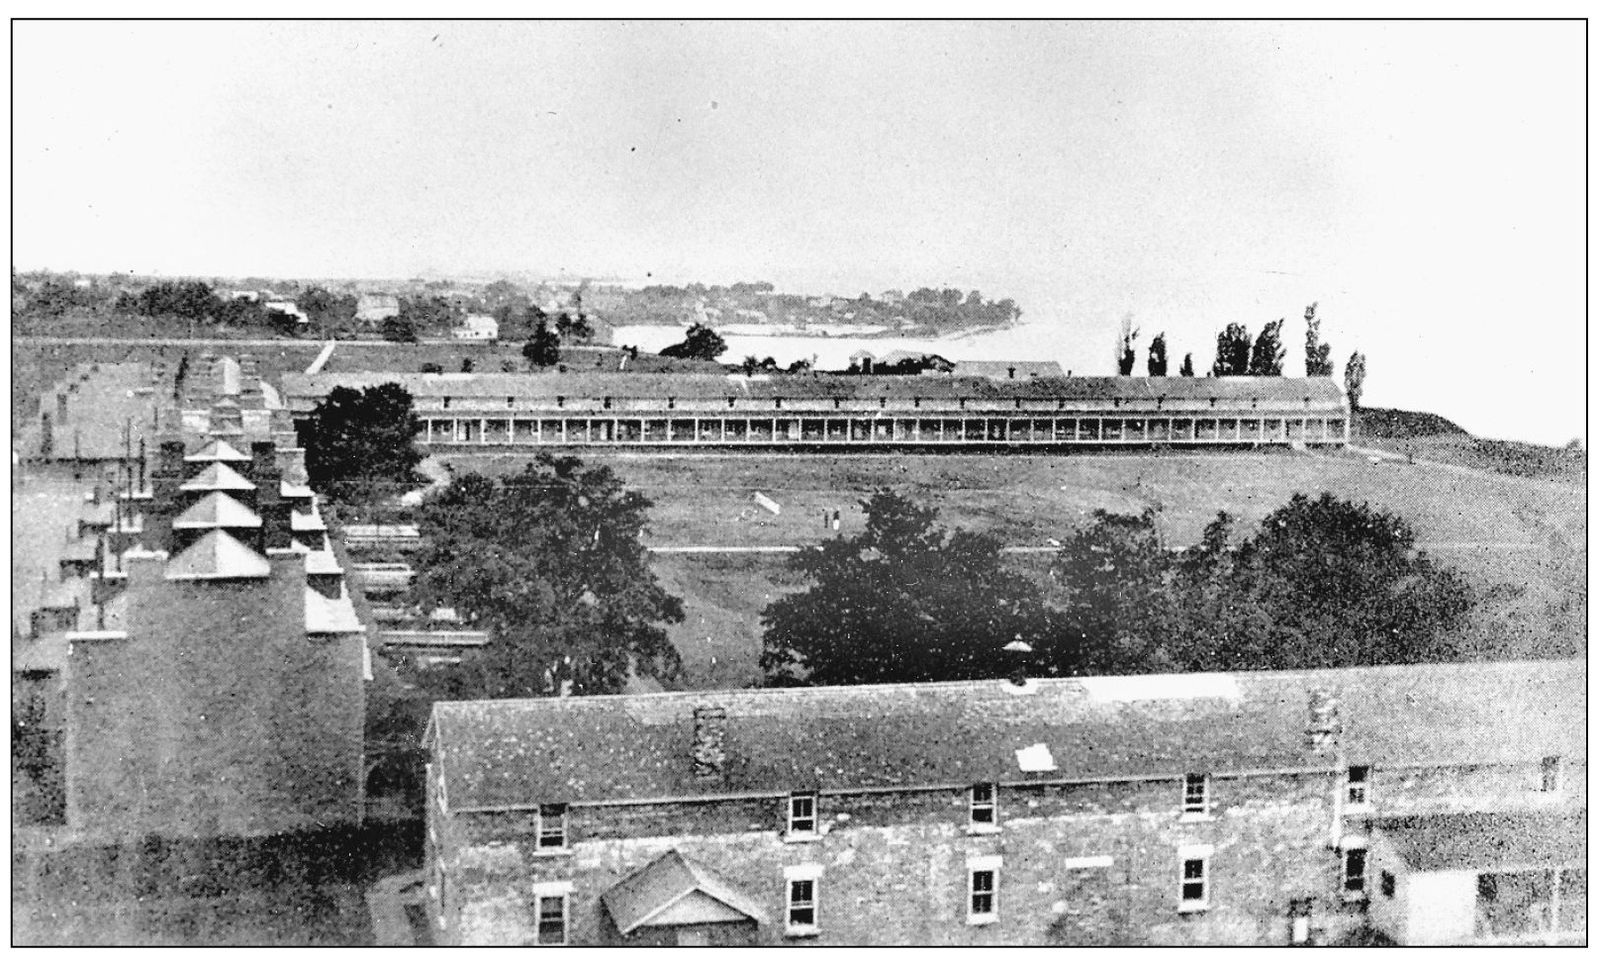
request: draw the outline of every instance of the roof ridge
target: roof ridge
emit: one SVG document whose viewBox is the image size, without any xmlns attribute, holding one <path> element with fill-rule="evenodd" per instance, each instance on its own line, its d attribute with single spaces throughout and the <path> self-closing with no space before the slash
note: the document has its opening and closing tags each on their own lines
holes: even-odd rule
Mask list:
<svg viewBox="0 0 1597 956">
<path fill-rule="evenodd" d="M 1001 686 L 1007 677 L 963 680 L 788 687 L 708 689 L 555 697 L 510 698 L 437 701 L 434 706 L 440 709 L 485 705 L 504 706 L 546 706 L 556 702 L 568 706 L 596 706 L 616 703 L 666 701 L 693 699 L 720 700 L 743 698 L 854 696 L 863 692 L 944 690 Z M 1328 678 L 1386 672 L 1425 670 L 1543 669 L 1584 663 L 1580 657 L 1561 658 L 1367 665 L 1353 667 L 1268 670 L 1165 672 L 1154 674 L 1099 675 L 1032 678 L 1030 682 L 1055 687 L 1081 686 L 1082 681 L 1133 680 L 1152 677 L 1183 678 L 1226 677 L 1236 679 L 1281 680 L 1324 676 Z"/>
</svg>

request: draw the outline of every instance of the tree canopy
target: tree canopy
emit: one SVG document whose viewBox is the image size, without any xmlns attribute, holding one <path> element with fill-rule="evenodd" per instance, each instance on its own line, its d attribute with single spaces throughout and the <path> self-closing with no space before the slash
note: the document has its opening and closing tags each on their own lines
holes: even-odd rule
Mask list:
<svg viewBox="0 0 1597 956">
<path fill-rule="evenodd" d="M 1147 372 L 1150 377 L 1161 377 L 1166 376 L 1168 368 L 1168 361 L 1165 334 L 1161 332 L 1150 341 L 1147 358 Z"/>
<path fill-rule="evenodd" d="M 1333 367 L 1329 358 L 1330 344 L 1320 342 L 1320 320 L 1316 317 L 1317 303 L 1312 303 L 1306 307 L 1304 316 L 1305 324 L 1305 374 L 1310 377 L 1328 377 L 1333 374 Z"/>
<path fill-rule="evenodd" d="M 1214 376 L 1236 376 L 1248 374 L 1252 347 L 1252 341 L 1245 325 L 1238 323 L 1229 323 L 1225 330 L 1217 335 L 1216 355 L 1211 371 Z"/>
<path fill-rule="evenodd" d="M 415 484 L 415 469 L 422 456 L 413 441 L 422 426 L 414 412 L 411 394 L 395 382 L 357 390 L 339 386 L 315 407 L 306 426 L 306 466 L 312 486 L 335 500 L 363 499 L 398 485 Z"/>
<path fill-rule="evenodd" d="M 523 354 L 529 362 L 536 366 L 545 367 L 557 364 L 560 360 L 560 338 L 549 326 L 547 318 L 540 314 L 536 322 L 531 336 L 523 347 Z"/>
<path fill-rule="evenodd" d="M 1361 401 L 1366 372 L 1366 362 L 1364 354 L 1356 351 L 1349 356 L 1344 368 L 1344 384 L 1350 407 L 1356 412 L 1361 406 Z"/>
<path fill-rule="evenodd" d="M 1120 334 L 1117 344 L 1117 367 L 1119 376 L 1127 376 L 1131 375 L 1135 365 L 1136 354 L 1134 344 L 1140 330 L 1132 327 L 1129 318 L 1122 321 Z"/>
<path fill-rule="evenodd" d="M 682 601 L 664 590 L 653 575 L 643 538 L 650 501 L 625 487 L 607 466 L 585 467 L 579 459 L 541 454 L 521 473 L 500 479 L 468 474 L 425 499 L 418 522 L 425 546 L 419 555 L 413 592 L 424 608 L 452 607 L 473 625 L 491 631 L 491 643 L 462 662 L 462 692 L 494 698 L 621 692 L 632 672 L 668 680 L 677 675 L 681 662 L 662 625 L 683 620 Z"/>
<path fill-rule="evenodd" d="M 1265 325 L 1254 342 L 1247 370 L 1247 375 L 1258 376 L 1278 376 L 1282 375 L 1285 352 L 1281 336 L 1284 320 L 1278 319 Z"/>
<path fill-rule="evenodd" d="M 1179 376 L 1184 377 L 1194 377 L 1195 373 L 1192 353 L 1186 353 L 1179 370 Z"/>
<path fill-rule="evenodd" d="M 727 345 L 720 335 L 711 328 L 701 323 L 694 323 L 687 331 L 684 341 L 662 349 L 659 354 L 666 357 L 679 358 L 693 358 L 715 360 L 727 350 Z"/>
<path fill-rule="evenodd" d="M 791 559 L 790 566 L 812 582 L 808 590 L 776 600 L 764 611 L 765 649 L 760 662 L 771 684 L 845 684 L 1000 677 L 1014 666 L 1001 648 L 1018 636 L 1033 644 L 1045 669 L 1053 664 L 1048 616 L 1036 586 L 1003 566 L 1001 542 L 989 535 L 937 528 L 935 509 L 921 507 L 889 491 L 880 491 L 863 503 L 868 517 L 865 532 L 804 549 Z"/>
</svg>

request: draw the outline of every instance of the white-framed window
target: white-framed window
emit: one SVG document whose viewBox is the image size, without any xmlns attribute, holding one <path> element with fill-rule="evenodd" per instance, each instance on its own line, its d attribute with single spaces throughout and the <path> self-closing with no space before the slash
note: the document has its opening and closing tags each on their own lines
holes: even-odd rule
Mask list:
<svg viewBox="0 0 1597 956">
<path fill-rule="evenodd" d="M 988 782 L 974 784 L 969 791 L 969 823 L 973 829 L 996 829 L 998 821 L 998 807 L 997 784 Z"/>
<path fill-rule="evenodd" d="M 1371 792 L 1372 779 L 1371 768 L 1366 765 L 1356 765 L 1347 767 L 1346 804 L 1350 809 L 1360 809 L 1368 805 Z"/>
<path fill-rule="evenodd" d="M 819 865 L 806 864 L 787 867 L 784 871 L 787 886 L 786 897 L 786 934 L 790 936 L 803 936 L 814 935 L 819 932 L 818 911 L 818 892 L 822 869 Z"/>
<path fill-rule="evenodd" d="M 533 889 L 535 935 L 532 943 L 539 946 L 563 946 L 568 944 L 570 906 L 569 902 L 572 886 L 568 882 L 534 884 Z"/>
<path fill-rule="evenodd" d="M 1367 877 L 1368 849 L 1362 845 L 1345 845 L 1342 852 L 1341 887 L 1343 894 L 1348 896 L 1363 897 L 1367 892 Z"/>
<path fill-rule="evenodd" d="M 790 793 L 788 804 L 788 819 L 787 834 L 790 839 L 812 839 L 818 837 L 817 815 L 818 793 L 811 791 Z"/>
<path fill-rule="evenodd" d="M 537 850 L 542 851 L 564 850 L 567 846 L 567 806 L 563 804 L 540 804 L 537 818 Z"/>
<path fill-rule="evenodd" d="M 995 856 L 970 857 L 967 861 L 967 923 L 973 925 L 992 923 L 998 920 L 997 895 L 1002 858 Z"/>
<path fill-rule="evenodd" d="M 1207 910 L 1210 899 L 1210 862 L 1212 846 L 1183 846 L 1179 853 L 1178 888 L 1178 912 L 1193 912 Z"/>
<path fill-rule="evenodd" d="M 1563 778 L 1561 757 L 1556 756 L 1548 756 L 1541 759 L 1541 791 L 1550 793 L 1557 792 L 1562 789 Z"/>
<path fill-rule="evenodd" d="M 1182 813 L 1184 817 L 1200 817 L 1207 816 L 1209 812 L 1209 777 L 1205 774 L 1188 773 L 1184 778 L 1182 800 Z"/>
</svg>

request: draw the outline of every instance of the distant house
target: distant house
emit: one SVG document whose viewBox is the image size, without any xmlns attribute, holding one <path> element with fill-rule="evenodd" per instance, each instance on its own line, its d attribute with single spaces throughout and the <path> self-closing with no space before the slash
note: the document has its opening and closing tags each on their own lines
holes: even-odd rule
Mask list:
<svg viewBox="0 0 1597 956">
<path fill-rule="evenodd" d="M 253 301 L 260 301 L 261 297 L 261 293 L 255 290 L 229 290 L 226 295 L 230 301 L 244 300 Z"/>
<path fill-rule="evenodd" d="M 895 288 L 884 292 L 878 297 L 879 301 L 889 305 L 901 305 L 905 300 L 904 292 Z"/>
<path fill-rule="evenodd" d="M 309 318 L 298 307 L 296 303 L 290 300 L 272 300 L 266 302 L 264 308 L 295 317 L 296 325 L 304 325 L 309 323 Z"/>
<path fill-rule="evenodd" d="M 491 316 L 479 314 L 473 314 L 465 317 L 461 326 L 454 329 L 453 334 L 455 338 L 463 340 L 482 341 L 492 341 L 498 339 L 498 321 Z"/>
<path fill-rule="evenodd" d="M 1064 370 L 1057 362 L 1049 361 L 961 361 L 954 364 L 953 374 L 957 376 L 980 377 L 998 380 L 1025 379 L 1043 377 L 1059 377 L 1064 375 Z"/>
<path fill-rule="evenodd" d="M 387 318 L 398 316 L 400 309 L 398 297 L 388 294 L 362 294 L 358 299 L 356 317 L 359 322 L 365 325 L 378 325 Z"/>
<path fill-rule="evenodd" d="M 93 280 L 86 277 L 81 277 L 74 280 L 73 284 L 76 289 L 90 289 L 93 285 Z"/>
</svg>

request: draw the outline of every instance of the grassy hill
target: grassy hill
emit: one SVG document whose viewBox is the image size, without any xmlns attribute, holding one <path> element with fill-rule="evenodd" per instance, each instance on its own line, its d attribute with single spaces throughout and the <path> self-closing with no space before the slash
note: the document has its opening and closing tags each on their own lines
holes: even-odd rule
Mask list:
<svg viewBox="0 0 1597 956">
<path fill-rule="evenodd" d="M 1537 478 L 1584 484 L 1586 475 L 1586 452 L 1580 447 L 1558 448 L 1521 442 L 1477 438 L 1447 419 L 1435 414 L 1382 408 L 1363 408 L 1356 414 L 1354 439 L 1356 443 L 1426 460 L 1520 477 Z"/>
<path fill-rule="evenodd" d="M 1422 547 L 1465 572 L 1483 598 L 1465 649 L 1484 658 L 1584 651 L 1586 535 L 1584 489 L 1571 482 L 1528 479 L 1425 462 L 1371 461 L 1362 455 L 1275 452 L 1018 456 L 943 455 L 603 457 L 626 481 L 654 501 L 651 545 L 747 547 L 814 544 L 834 534 L 820 515 L 842 512 L 842 534 L 858 533 L 865 519 L 858 503 L 877 488 L 892 488 L 939 509 L 944 524 L 996 533 L 1011 546 L 1045 547 L 1087 521 L 1094 509 L 1135 513 L 1151 506 L 1169 546 L 1190 546 L 1221 508 L 1249 527 L 1299 492 L 1334 495 L 1391 510 L 1414 524 Z M 683 687 L 742 686 L 758 678 L 759 613 L 775 597 L 804 585 L 787 570 L 784 553 L 656 554 L 654 563 L 667 587 L 685 598 L 688 619 L 672 633 L 687 666 Z M 520 458 L 452 458 L 455 468 L 501 473 L 522 468 Z M 1010 559 L 1030 572 L 1045 573 L 1048 555 L 1014 555 Z M 775 516 L 753 504 L 755 490 L 780 502 L 783 513 Z"/>
</svg>

